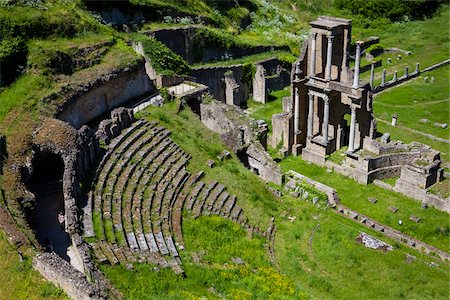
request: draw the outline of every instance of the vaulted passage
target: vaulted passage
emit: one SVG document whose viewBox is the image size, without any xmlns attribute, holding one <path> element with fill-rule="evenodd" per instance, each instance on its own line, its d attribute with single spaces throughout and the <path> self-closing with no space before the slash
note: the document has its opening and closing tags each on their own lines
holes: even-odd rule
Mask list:
<svg viewBox="0 0 450 300">
<path fill-rule="evenodd" d="M 29 188 L 35 196 L 36 201 L 34 206 L 29 210 L 28 217 L 30 225 L 35 229 L 37 238 L 40 244 L 48 251 L 53 251 L 66 260 L 70 261 L 67 251 L 70 244 L 69 235 L 65 232 L 64 227 L 65 223 L 61 224 L 58 218 L 59 214 L 65 215 L 64 208 L 64 201 L 62 187 L 62 182 L 64 170 L 64 163 L 61 156 L 48 152 L 42 152 L 38 151 L 33 160 L 33 173 L 28 183 Z"/>
</svg>

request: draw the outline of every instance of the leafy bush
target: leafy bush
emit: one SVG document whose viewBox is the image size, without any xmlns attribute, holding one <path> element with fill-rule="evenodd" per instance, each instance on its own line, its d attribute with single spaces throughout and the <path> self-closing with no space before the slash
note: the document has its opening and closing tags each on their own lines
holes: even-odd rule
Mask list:
<svg viewBox="0 0 450 300">
<path fill-rule="evenodd" d="M 188 75 L 191 71 L 191 70 L 188 64 L 182 57 L 175 53 L 162 43 L 154 39 L 139 34 L 135 34 L 131 37 L 136 41 L 142 43 L 145 53 L 151 61 L 152 65 L 156 72 L 160 74 L 171 75 L 177 74 L 182 75 Z"/>
<path fill-rule="evenodd" d="M 366 49 L 366 52 L 372 54 L 372 55 L 376 55 L 381 54 L 384 50 L 384 46 L 382 44 L 378 43 L 370 46 Z"/>
<path fill-rule="evenodd" d="M 1 70 L 2 84 L 8 85 L 14 81 L 16 77 L 20 74 L 21 69 L 26 65 L 27 47 L 24 41 L 20 38 L 9 38 L 0 40 L 0 58 Z"/>
<path fill-rule="evenodd" d="M 392 0 L 334 0 L 334 6 L 339 9 L 349 10 L 351 13 L 361 15 L 373 20 L 381 18 L 386 18 L 392 21 L 399 21 L 411 19 L 420 19 L 432 16 L 441 3 L 446 3 L 442 0 L 430 1 L 426 0 L 404 1 Z"/>
<path fill-rule="evenodd" d="M 251 87 L 252 89 L 253 78 L 256 72 L 256 67 L 251 63 L 247 63 L 243 65 L 242 70 L 242 82 L 246 83 L 250 89 Z"/>
</svg>

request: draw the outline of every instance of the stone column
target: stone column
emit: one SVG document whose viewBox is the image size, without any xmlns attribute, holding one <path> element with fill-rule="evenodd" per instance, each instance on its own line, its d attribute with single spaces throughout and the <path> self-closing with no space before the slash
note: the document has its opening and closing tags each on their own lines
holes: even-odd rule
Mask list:
<svg viewBox="0 0 450 300">
<path fill-rule="evenodd" d="M 323 142 L 324 144 L 328 144 L 328 134 L 329 116 L 329 104 L 330 100 L 329 100 L 328 96 L 324 96 L 323 101 L 324 99 L 324 112 L 322 128 Z"/>
<path fill-rule="evenodd" d="M 358 88 L 359 86 L 359 81 L 360 65 L 361 47 L 361 41 L 357 41 L 356 44 L 356 49 L 355 66 L 354 75 L 354 79 L 352 87 L 354 88 Z"/>
<path fill-rule="evenodd" d="M 419 71 L 419 63 L 416 63 L 415 68 L 415 72 L 418 73 Z"/>
<path fill-rule="evenodd" d="M 315 76 L 316 58 L 316 43 L 317 33 L 312 33 L 311 49 L 311 53 L 310 70 L 310 77 L 311 77 Z"/>
<path fill-rule="evenodd" d="M 308 117 L 307 132 L 307 136 L 310 140 L 313 136 L 313 123 L 314 105 L 314 94 L 313 96 L 310 92 L 309 94 L 309 98 Z"/>
<path fill-rule="evenodd" d="M 374 78 L 375 66 L 375 62 L 372 61 L 371 64 L 370 82 L 370 85 L 373 90 L 374 87 Z"/>
<path fill-rule="evenodd" d="M 404 73 L 404 77 L 407 77 L 408 75 L 408 66 L 405 66 Z"/>
<path fill-rule="evenodd" d="M 382 73 L 381 86 L 384 86 L 385 85 L 386 73 L 386 69 L 383 69 Z"/>
<path fill-rule="evenodd" d="M 393 82 L 397 81 L 397 71 L 394 71 L 393 81 L 395 81 Z"/>
<path fill-rule="evenodd" d="M 299 89 L 296 87 L 294 90 L 295 95 L 294 96 L 295 101 L 294 106 L 295 104 L 294 111 L 294 133 L 297 133 L 299 130 L 299 126 L 300 108 L 300 104 Z"/>
<path fill-rule="evenodd" d="M 350 106 L 351 110 L 351 120 L 350 125 L 349 140 L 348 152 L 353 152 L 354 150 L 355 130 L 356 116 L 356 108 L 355 104 Z"/>
<path fill-rule="evenodd" d="M 327 36 L 328 40 L 327 55 L 326 67 L 325 74 L 325 80 L 331 80 L 331 76 L 332 58 L 332 45 L 333 39 L 334 37 L 330 35 L 331 36 Z"/>
</svg>

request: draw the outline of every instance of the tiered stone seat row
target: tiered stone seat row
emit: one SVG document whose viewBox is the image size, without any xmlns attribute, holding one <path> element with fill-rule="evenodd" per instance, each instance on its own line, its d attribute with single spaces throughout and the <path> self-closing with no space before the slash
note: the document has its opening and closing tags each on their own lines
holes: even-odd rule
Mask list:
<svg viewBox="0 0 450 300">
<path fill-rule="evenodd" d="M 203 215 L 216 214 L 240 223 L 253 233 L 266 236 L 267 233 L 249 225 L 241 209 L 236 203 L 236 197 L 228 194 L 224 186 L 216 181 L 202 182 L 203 172 L 191 175 L 186 170 L 186 165 L 190 157 L 176 144 L 169 137 L 170 132 L 154 123 L 143 121 L 139 121 L 111 142 L 109 149 L 102 160 L 97 172 L 95 190 L 90 193 L 94 211 L 101 219 L 101 226 L 96 225 L 97 236 L 101 238 L 91 245 L 99 263 L 121 264 L 129 265 L 135 262 L 147 262 L 170 268 L 176 273 L 182 273 L 179 251 L 184 249 L 184 242 L 182 232 L 182 212 L 184 207 L 196 217 Z"/>
<path fill-rule="evenodd" d="M 113 140 L 99 167 L 95 191 L 90 194 L 93 198 L 93 210 L 101 215 L 102 228 L 95 228 L 103 232 L 97 236 L 105 236 L 102 240 L 91 245 L 100 263 L 108 262 L 112 264 L 127 264 L 138 261 L 155 263 L 163 267 L 170 267 L 177 273 L 181 273 L 179 254 L 172 235 L 172 216 L 171 209 L 184 183 L 190 177 L 185 167 L 189 158 L 168 136 L 168 131 L 151 123 L 140 121 Z"/>
</svg>

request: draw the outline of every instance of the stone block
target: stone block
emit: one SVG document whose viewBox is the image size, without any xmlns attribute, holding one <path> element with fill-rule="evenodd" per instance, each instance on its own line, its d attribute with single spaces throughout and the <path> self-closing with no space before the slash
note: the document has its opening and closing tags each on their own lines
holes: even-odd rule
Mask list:
<svg viewBox="0 0 450 300">
<path fill-rule="evenodd" d="M 398 210 L 398 208 L 394 206 L 389 206 L 388 208 L 391 212 L 396 213 Z"/>
<path fill-rule="evenodd" d="M 215 165 L 215 161 L 213 160 L 209 160 L 205 163 L 207 164 L 209 168 L 213 168 Z"/>
<path fill-rule="evenodd" d="M 413 215 L 411 215 L 410 218 L 410 220 L 417 223 L 420 222 L 421 218 Z"/>
<path fill-rule="evenodd" d="M 373 204 L 377 203 L 377 199 L 372 197 L 369 197 L 368 200 L 370 202 Z"/>
<path fill-rule="evenodd" d="M 381 138 L 381 142 L 385 144 L 389 143 L 390 141 L 390 133 L 384 133 Z"/>
<path fill-rule="evenodd" d="M 428 119 L 424 118 L 425 119 L 420 119 L 419 122 L 423 124 L 428 124 L 430 121 Z"/>
</svg>

